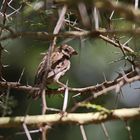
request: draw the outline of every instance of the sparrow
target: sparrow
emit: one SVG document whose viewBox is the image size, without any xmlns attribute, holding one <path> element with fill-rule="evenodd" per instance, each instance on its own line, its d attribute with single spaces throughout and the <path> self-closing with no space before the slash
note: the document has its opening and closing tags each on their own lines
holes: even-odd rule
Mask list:
<svg viewBox="0 0 140 140">
<path fill-rule="evenodd" d="M 55 48 L 55 49 L 51 55 L 50 58 L 48 58 L 48 54 L 49 53 L 46 53 L 38 67 L 36 74 L 34 83 L 35 85 L 35 87 L 40 87 L 43 82 L 43 81 L 45 77 L 45 86 L 46 86 L 53 83 L 57 83 L 61 85 L 61 81 L 60 83 L 59 78 L 63 76 L 70 68 L 71 63 L 70 60 L 71 56 L 79 54 L 72 48 L 72 47 L 66 44 L 60 46 Z M 47 68 L 47 64 L 48 59 L 49 59 L 50 62 L 50 65 L 48 70 Z M 34 96 L 42 96 L 39 93 Z M 46 70 L 47 70 L 47 74 L 46 75 Z"/>
</svg>

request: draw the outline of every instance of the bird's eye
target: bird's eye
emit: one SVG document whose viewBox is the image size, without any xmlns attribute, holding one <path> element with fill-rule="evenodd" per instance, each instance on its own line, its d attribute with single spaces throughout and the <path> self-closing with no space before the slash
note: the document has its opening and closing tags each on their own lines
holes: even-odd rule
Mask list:
<svg viewBox="0 0 140 140">
<path fill-rule="evenodd" d="M 69 52 L 69 50 L 68 49 L 64 49 L 65 52 Z"/>
</svg>

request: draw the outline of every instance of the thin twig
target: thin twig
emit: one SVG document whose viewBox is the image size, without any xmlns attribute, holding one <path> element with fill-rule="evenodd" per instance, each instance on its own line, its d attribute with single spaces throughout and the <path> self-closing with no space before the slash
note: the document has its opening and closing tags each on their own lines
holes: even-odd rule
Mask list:
<svg viewBox="0 0 140 140">
<path fill-rule="evenodd" d="M 89 17 L 85 3 L 81 2 L 79 2 L 78 5 L 79 12 L 81 16 L 82 21 L 84 25 L 85 26 L 89 27 L 90 25 L 90 21 Z"/>
<path fill-rule="evenodd" d="M 69 93 L 68 89 L 67 85 L 68 87 L 68 82 L 67 80 L 66 85 L 64 96 L 63 106 L 62 111 L 65 112 L 67 108 L 68 102 L 68 97 Z"/>
<path fill-rule="evenodd" d="M 18 83 L 20 83 L 24 73 L 25 69 L 23 69 L 19 78 Z"/>
<path fill-rule="evenodd" d="M 24 123 L 23 122 L 23 127 L 26 135 L 28 139 L 28 140 L 32 140 L 32 138 L 26 124 Z"/>
<path fill-rule="evenodd" d="M 95 26 L 95 30 L 98 30 L 99 28 L 99 22 L 98 9 L 95 7 L 94 6 L 93 16 L 94 14 L 93 18 L 94 16 Z"/>
<path fill-rule="evenodd" d="M 84 126 L 82 125 L 80 125 L 80 129 L 83 139 L 83 140 L 87 140 L 86 131 L 85 133 Z"/>
<path fill-rule="evenodd" d="M 129 140 L 133 140 L 131 129 L 131 128 L 128 123 L 128 121 L 125 121 L 125 127 L 128 132 Z"/>
<path fill-rule="evenodd" d="M 101 126 L 103 130 L 105 136 L 107 140 L 111 140 L 109 136 L 109 134 L 106 127 L 104 123 L 101 123 Z"/>
</svg>

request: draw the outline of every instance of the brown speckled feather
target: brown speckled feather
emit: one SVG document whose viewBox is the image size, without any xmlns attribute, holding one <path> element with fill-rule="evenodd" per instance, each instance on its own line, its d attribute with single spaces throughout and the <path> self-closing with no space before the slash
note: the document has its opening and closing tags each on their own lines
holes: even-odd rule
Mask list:
<svg viewBox="0 0 140 140">
<path fill-rule="evenodd" d="M 77 54 L 77 53 L 72 47 L 67 45 L 63 45 L 63 46 L 56 48 L 54 52 L 51 54 L 50 61 L 50 70 L 49 68 L 48 73 L 46 79 L 46 85 L 52 83 L 52 82 L 56 82 L 58 81 L 60 77 L 64 75 L 66 71 L 70 69 L 70 60 L 69 60 L 71 56 Z M 46 71 L 47 62 L 48 56 L 49 55 L 45 55 L 43 59 L 42 58 L 42 62 L 39 65 L 36 75 L 35 80 L 35 86 L 38 87 L 40 86 L 43 81 L 43 77 Z"/>
</svg>

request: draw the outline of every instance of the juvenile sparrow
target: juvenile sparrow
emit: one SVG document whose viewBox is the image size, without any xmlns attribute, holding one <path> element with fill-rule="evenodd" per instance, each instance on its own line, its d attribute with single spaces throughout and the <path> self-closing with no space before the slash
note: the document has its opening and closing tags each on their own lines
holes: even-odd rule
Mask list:
<svg viewBox="0 0 140 140">
<path fill-rule="evenodd" d="M 59 83 L 59 84 L 62 82 L 59 82 L 59 78 L 65 74 L 70 68 L 70 59 L 72 55 L 76 55 L 77 53 L 71 46 L 64 44 L 66 45 L 63 45 L 59 47 L 55 48 L 54 52 L 51 55 L 49 59 L 48 57 L 47 59 L 48 55 L 45 55 L 41 63 L 39 64 L 37 72 L 35 78 L 35 85 L 36 87 L 40 87 L 43 82 L 44 78 L 45 75 L 45 77 L 45 84 L 46 86 L 50 84 L 56 82 L 54 83 Z M 50 62 L 50 68 L 48 69 L 47 68 L 47 64 L 48 58 Z M 46 76 L 45 74 L 47 69 L 47 74 Z M 34 95 L 36 96 L 40 96 L 40 94 L 38 93 L 39 95 Z"/>
</svg>

